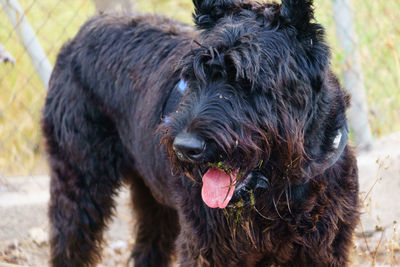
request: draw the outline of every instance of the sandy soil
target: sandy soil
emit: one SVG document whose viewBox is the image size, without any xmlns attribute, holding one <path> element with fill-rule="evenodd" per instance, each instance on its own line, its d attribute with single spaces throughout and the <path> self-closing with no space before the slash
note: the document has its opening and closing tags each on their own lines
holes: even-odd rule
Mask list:
<svg viewBox="0 0 400 267">
<path fill-rule="evenodd" d="M 353 266 L 400 266 L 400 236 L 397 229 L 400 221 L 400 133 L 396 133 L 377 140 L 372 151 L 359 154 L 358 159 L 360 174 L 360 197 L 364 203 L 362 219 L 355 236 L 355 246 L 352 252 Z M 48 186 L 48 176 L 35 176 L 33 177 L 0 177 L 0 267 L 6 267 L 10 264 L 39 267 L 47 266 L 48 256 L 48 222 L 47 218 Z M 116 216 L 106 235 L 106 242 L 103 254 L 103 262 L 98 266 L 127 266 L 129 255 L 129 249 L 133 243 L 131 235 L 134 225 L 134 220 L 130 212 L 128 191 L 124 189 L 119 196 Z"/>
</svg>

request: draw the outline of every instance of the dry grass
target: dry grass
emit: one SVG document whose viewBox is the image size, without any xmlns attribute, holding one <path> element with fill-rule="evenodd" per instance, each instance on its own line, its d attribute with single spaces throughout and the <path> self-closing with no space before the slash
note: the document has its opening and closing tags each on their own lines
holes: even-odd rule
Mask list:
<svg viewBox="0 0 400 267">
<path fill-rule="evenodd" d="M 25 52 L 4 11 L 0 9 L 0 41 L 15 58 L 17 62 L 15 66 L 7 65 L 0 65 L 0 173 L 24 175 L 36 172 L 43 172 L 44 165 L 41 159 L 42 146 L 39 128 L 40 112 L 44 101 L 45 89 L 36 74 L 28 56 Z M 89 15 L 94 13 L 94 8 L 91 2 L 78 0 L 58 1 L 43 0 L 39 1 L 21 0 L 21 4 L 24 8 L 26 15 L 32 26 L 36 31 L 38 37 L 51 62 L 54 63 L 57 52 L 63 43 L 74 35 Z"/>
<path fill-rule="evenodd" d="M 375 181 L 371 181 L 372 183 L 368 190 L 360 193 L 361 209 L 363 219 L 358 226 L 355 237 L 355 245 L 352 254 L 352 259 L 354 266 L 400 266 L 400 237 L 397 228 L 398 222 L 394 219 L 391 226 L 387 225 L 389 218 L 384 218 L 385 223 L 378 217 L 377 224 L 375 225 L 375 229 L 371 229 L 371 224 L 367 231 L 364 224 L 368 222 L 367 218 L 371 216 L 371 212 L 374 208 L 371 203 L 375 200 L 373 194 L 379 184 L 383 182 L 383 179 L 390 179 L 396 176 L 396 167 L 392 165 L 393 161 L 390 160 L 390 156 L 386 156 L 386 158 L 378 158 L 376 161 L 378 168 Z M 368 177 L 360 177 L 360 179 L 365 179 Z M 382 202 L 383 207 L 384 209 L 384 202 Z M 382 197 L 380 197 L 380 201 L 382 201 Z"/>
</svg>

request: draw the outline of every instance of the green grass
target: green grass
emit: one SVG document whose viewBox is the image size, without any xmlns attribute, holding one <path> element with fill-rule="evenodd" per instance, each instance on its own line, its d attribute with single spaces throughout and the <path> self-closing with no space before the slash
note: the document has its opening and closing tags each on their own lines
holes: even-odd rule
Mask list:
<svg viewBox="0 0 400 267">
<path fill-rule="evenodd" d="M 0 41 L 8 51 L 12 53 L 18 62 L 14 67 L 4 64 L 0 65 L 0 176 L 6 174 L 14 174 L 25 175 L 31 173 L 44 172 L 43 155 L 43 148 L 39 128 L 40 113 L 44 98 L 45 90 L 35 72 L 29 58 L 14 31 L 4 11 L 0 7 Z M 369 107 L 369 117 L 374 135 L 378 136 L 400 130 L 400 60 L 400 18 L 399 14 L 400 2 L 379 0 L 373 1 L 353 0 L 356 12 L 354 12 L 359 40 L 359 48 L 361 53 Z M 19 0 L 26 14 L 51 62 L 54 63 L 57 52 L 62 44 L 76 33 L 82 23 L 96 11 L 92 1 L 72 0 L 65 1 L 43 0 Z M 191 23 L 192 4 L 190 0 L 138 0 L 138 9 L 144 12 L 161 13 L 187 23 Z M 332 47 L 333 56 L 332 65 L 336 73 L 340 74 L 343 64 L 343 56 L 336 40 L 331 1 L 327 0 L 316 0 L 316 17 L 327 29 L 328 41 Z"/>
</svg>

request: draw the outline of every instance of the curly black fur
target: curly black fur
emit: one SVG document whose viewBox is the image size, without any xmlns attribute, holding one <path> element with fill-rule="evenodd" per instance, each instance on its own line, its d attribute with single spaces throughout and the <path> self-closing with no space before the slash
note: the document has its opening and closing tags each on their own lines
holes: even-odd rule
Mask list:
<svg viewBox="0 0 400 267">
<path fill-rule="evenodd" d="M 103 231 L 113 212 L 113 198 L 123 182 L 130 183 L 133 206 L 137 216 L 137 235 L 132 254 L 135 266 L 168 266 L 176 256 L 180 266 L 347 266 L 353 231 L 358 220 L 358 186 L 356 160 L 350 147 L 346 146 L 332 166 L 330 160 L 335 152 L 333 144 L 338 132 L 346 126 L 346 110 L 350 100 L 330 70 L 329 49 L 324 40 L 324 29 L 313 20 L 312 0 L 283 0 L 282 4 L 232 0 L 194 0 L 194 19 L 198 30 L 171 20 L 155 16 L 120 17 L 111 15 L 97 16 L 85 23 L 77 35 L 63 47 L 58 56 L 52 76 L 44 110 L 42 123 L 51 169 L 51 201 L 49 211 L 51 225 L 51 266 L 92 266 L 99 261 Z M 252 177 L 247 186 L 254 186 L 255 192 L 236 194 L 232 205 L 224 209 L 210 209 L 203 201 L 201 195 L 201 177 L 208 168 L 216 165 L 227 170 L 237 170 L 240 175 L 239 186 Z M 195 163 L 181 160 L 173 149 L 174 139 L 181 133 L 195 134 L 207 142 L 207 150 L 201 161 Z M 165 114 L 175 87 L 182 78 L 188 85 L 182 99 L 173 99 L 179 104 L 171 114 Z M 237 202 L 238 196 L 247 198 L 247 204 Z"/>
</svg>

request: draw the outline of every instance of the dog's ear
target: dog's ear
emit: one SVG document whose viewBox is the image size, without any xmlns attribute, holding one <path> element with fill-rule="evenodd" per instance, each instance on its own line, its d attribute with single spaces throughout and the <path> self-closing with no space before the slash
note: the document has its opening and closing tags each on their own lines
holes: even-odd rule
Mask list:
<svg viewBox="0 0 400 267">
<path fill-rule="evenodd" d="M 311 0 L 282 0 L 281 12 L 281 16 L 287 21 L 298 29 L 301 30 L 306 30 L 310 24 L 310 21 L 314 18 L 313 1 Z"/>
<path fill-rule="evenodd" d="M 282 3 L 280 11 L 280 15 L 285 25 L 295 28 L 297 31 L 297 38 L 302 44 L 303 49 L 307 52 L 307 54 L 297 55 L 297 61 L 300 62 L 300 68 L 303 68 L 306 72 L 312 83 L 313 88 L 318 92 L 321 90 L 326 68 L 329 68 L 330 49 L 325 42 L 325 31 L 323 27 L 314 21 L 314 15 L 313 0 L 282 0 Z M 309 58 L 304 65 L 304 56 L 310 57 Z"/>
<path fill-rule="evenodd" d="M 232 13 L 233 8 L 242 1 L 240 0 L 193 0 L 194 5 L 194 9 L 193 18 L 195 23 L 198 28 L 204 30 L 211 29 L 218 21 L 220 19 L 228 14 Z"/>
</svg>

